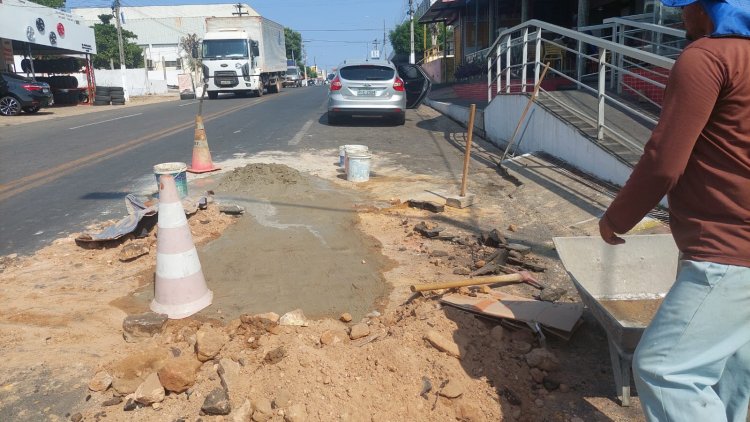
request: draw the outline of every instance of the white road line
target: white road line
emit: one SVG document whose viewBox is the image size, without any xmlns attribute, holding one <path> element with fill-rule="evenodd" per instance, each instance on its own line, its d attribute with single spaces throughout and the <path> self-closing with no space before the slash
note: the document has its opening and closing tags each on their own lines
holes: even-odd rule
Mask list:
<svg viewBox="0 0 750 422">
<path fill-rule="evenodd" d="M 192 102 L 187 103 L 179 105 L 177 106 L 180 107 L 181 107 L 194 104 L 198 103 L 200 101 L 194 101 Z"/>
<path fill-rule="evenodd" d="M 118 120 L 137 116 L 144 114 L 142 113 L 138 113 L 136 114 L 125 116 L 123 116 L 116 118 L 105 120 L 99 122 L 91 123 L 84 125 L 69 128 L 69 130 L 74 130 L 76 129 L 85 127 L 99 124 Z"/>
<path fill-rule="evenodd" d="M 235 131 L 232 133 L 236 134 L 241 132 L 241 130 L 236 130 L 238 131 Z"/>
<path fill-rule="evenodd" d="M 302 140 L 302 139 L 313 123 L 312 119 L 306 122 L 303 126 L 288 143 L 288 145 L 298 145 Z"/>
</svg>

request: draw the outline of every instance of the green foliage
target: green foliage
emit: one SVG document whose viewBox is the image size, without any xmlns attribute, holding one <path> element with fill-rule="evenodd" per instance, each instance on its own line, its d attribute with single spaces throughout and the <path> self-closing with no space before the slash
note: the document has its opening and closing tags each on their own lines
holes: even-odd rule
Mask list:
<svg viewBox="0 0 750 422">
<path fill-rule="evenodd" d="M 389 39 L 395 54 L 404 55 L 410 55 L 410 21 L 406 21 L 389 32 Z M 414 35 L 415 55 L 418 57 L 422 56 L 424 51 L 423 46 L 423 31 L 420 25 L 415 23 L 414 30 Z"/>
<path fill-rule="evenodd" d="M 307 67 L 307 75 L 308 79 L 315 78 L 319 77 L 318 76 L 317 72 L 311 67 Z"/>
<path fill-rule="evenodd" d="M 286 50 L 286 55 L 288 59 L 292 59 L 294 57 L 298 67 L 302 68 L 304 64 L 302 54 L 302 37 L 300 33 L 289 28 L 285 27 L 284 29 Z"/>
<path fill-rule="evenodd" d="M 34 3 L 48 7 L 56 9 L 63 9 L 65 6 L 65 0 L 30 0 Z"/>
<path fill-rule="evenodd" d="M 94 29 L 97 48 L 97 53 L 93 59 L 93 64 L 95 68 L 110 68 L 110 58 L 114 61 L 115 68 L 119 68 L 120 64 L 117 31 L 116 26 L 108 22 L 113 19 L 113 15 L 98 15 L 102 22 L 94 25 Z M 125 64 L 127 68 L 137 68 L 142 66 L 143 62 L 143 52 L 140 46 L 131 41 L 137 39 L 137 35 L 122 28 L 123 47 L 125 59 Z"/>
</svg>

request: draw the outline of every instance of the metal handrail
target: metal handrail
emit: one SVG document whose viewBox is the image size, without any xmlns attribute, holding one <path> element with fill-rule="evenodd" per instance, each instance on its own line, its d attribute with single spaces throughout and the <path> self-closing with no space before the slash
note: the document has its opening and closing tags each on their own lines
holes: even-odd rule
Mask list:
<svg viewBox="0 0 750 422">
<path fill-rule="evenodd" d="M 664 89 L 663 76 L 649 68 L 661 68 L 668 72 L 674 65 L 674 59 L 625 45 L 626 34 L 624 28 L 631 27 L 641 31 L 652 31 L 663 30 L 662 34 L 672 37 L 680 36 L 684 31 L 618 18 L 614 18 L 601 25 L 584 28 L 588 30 L 611 30 L 611 40 L 597 37 L 537 20 L 531 20 L 503 31 L 491 46 L 487 64 L 488 101 L 492 100 L 493 94 L 511 93 L 511 75 L 521 79 L 520 92 L 527 92 L 527 72 L 532 71 L 535 85 L 539 80 L 539 70 L 543 62 L 542 47 L 548 45 L 557 46 L 567 54 L 575 54 L 575 75 L 564 69 L 572 60 L 558 60 L 560 66 L 551 66 L 550 72 L 569 81 L 579 89 L 593 93 L 598 101 L 596 116 L 597 140 L 602 141 L 606 133 L 630 149 L 642 150 L 642 146 L 634 143 L 628 136 L 613 129 L 605 123 L 605 103 L 642 121 L 657 124 L 651 115 L 630 105 L 613 95 L 624 90 L 632 91 L 636 97 L 645 98 L 650 104 L 659 107 L 658 103 L 623 81 L 625 76 L 657 89 Z M 595 61 L 596 73 L 584 74 L 585 61 Z M 587 45 L 598 50 L 593 55 L 588 52 Z M 659 76 L 658 80 L 649 77 L 649 71 Z M 572 42 L 576 47 L 564 44 L 562 40 Z M 492 85 L 497 81 L 496 92 L 492 93 Z M 573 112 L 578 112 L 569 106 L 565 108 Z M 530 53 L 534 55 L 533 59 L 529 58 Z"/>
</svg>

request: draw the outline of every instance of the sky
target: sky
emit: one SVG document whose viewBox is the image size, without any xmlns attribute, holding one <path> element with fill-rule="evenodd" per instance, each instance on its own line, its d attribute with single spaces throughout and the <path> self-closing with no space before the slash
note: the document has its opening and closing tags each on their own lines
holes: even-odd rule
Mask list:
<svg viewBox="0 0 750 422">
<path fill-rule="evenodd" d="M 377 38 L 381 50 L 384 34 L 384 25 L 386 30 L 386 56 L 393 50 L 387 40 L 388 32 L 408 17 L 408 0 L 241 0 L 242 3 L 248 4 L 261 15 L 282 25 L 300 32 L 304 41 L 308 66 L 316 64 L 321 68 L 328 70 L 336 66 L 346 59 L 363 59 L 373 47 L 373 41 Z M 121 0 L 122 6 L 137 6 L 226 3 L 237 3 L 230 1 L 192 0 Z M 67 0 L 67 8 L 86 7 L 106 7 L 112 4 L 111 0 Z M 420 0 L 414 0 L 415 7 Z"/>
</svg>

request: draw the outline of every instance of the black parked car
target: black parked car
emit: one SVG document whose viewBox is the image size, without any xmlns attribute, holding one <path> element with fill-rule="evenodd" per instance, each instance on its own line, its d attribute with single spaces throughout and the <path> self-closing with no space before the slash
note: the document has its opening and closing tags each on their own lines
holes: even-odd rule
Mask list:
<svg viewBox="0 0 750 422">
<path fill-rule="evenodd" d="M 39 112 L 40 108 L 49 106 L 53 104 L 53 96 L 48 83 L 37 82 L 25 77 L 11 73 L 0 72 L 0 115 L 7 116 L 12 116 L 17 115 L 22 111 L 29 113 L 34 113 Z"/>
</svg>

